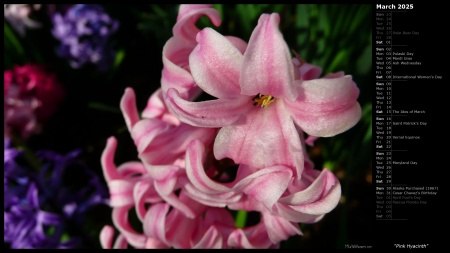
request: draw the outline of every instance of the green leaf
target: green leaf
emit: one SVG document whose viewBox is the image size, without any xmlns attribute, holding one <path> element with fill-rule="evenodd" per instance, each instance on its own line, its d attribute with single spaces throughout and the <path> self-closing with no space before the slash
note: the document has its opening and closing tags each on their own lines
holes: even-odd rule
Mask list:
<svg viewBox="0 0 450 253">
<path fill-rule="evenodd" d="M 23 59 L 25 58 L 25 53 L 24 49 L 19 41 L 16 37 L 14 33 L 10 28 L 5 21 L 4 26 L 4 32 L 5 40 L 6 40 L 11 43 L 11 44 L 19 56 Z"/>
<path fill-rule="evenodd" d="M 341 50 L 335 57 L 330 65 L 328 66 L 327 71 L 324 72 L 327 73 L 328 73 L 336 71 L 338 66 L 342 65 L 344 61 L 346 61 L 348 58 L 348 52 L 345 48 L 345 50 Z"/>
</svg>

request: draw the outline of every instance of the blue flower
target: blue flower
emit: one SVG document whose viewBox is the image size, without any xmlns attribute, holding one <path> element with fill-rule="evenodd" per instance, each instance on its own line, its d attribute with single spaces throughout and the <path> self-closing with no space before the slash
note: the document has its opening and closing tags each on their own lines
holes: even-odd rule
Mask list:
<svg viewBox="0 0 450 253">
<path fill-rule="evenodd" d="M 110 66 L 113 61 L 115 53 L 112 48 L 109 42 L 111 35 L 117 31 L 119 25 L 118 21 L 111 18 L 103 9 L 100 5 L 90 4 L 77 4 L 68 10 L 64 16 L 59 13 L 55 13 L 52 18 L 54 25 L 52 32 L 55 38 L 59 39 L 61 44 L 57 50 L 57 54 L 62 57 L 67 59 L 73 68 L 79 68 L 88 63 L 95 64 L 101 70 L 105 70 Z"/>
<path fill-rule="evenodd" d="M 74 151 L 66 155 L 62 155 L 49 151 L 37 151 L 36 155 L 43 166 L 38 171 L 32 170 L 24 158 L 24 152 L 10 147 L 9 140 L 5 140 L 4 159 L 4 242 L 10 244 L 11 248 L 74 248 L 82 245 L 83 235 L 81 228 L 72 229 L 84 222 L 86 212 L 91 206 L 108 203 L 108 193 L 105 185 L 101 182 L 99 177 L 77 158 L 81 151 Z M 75 180 L 75 184 L 68 184 Z M 80 175 L 76 179 L 74 175 Z"/>
</svg>

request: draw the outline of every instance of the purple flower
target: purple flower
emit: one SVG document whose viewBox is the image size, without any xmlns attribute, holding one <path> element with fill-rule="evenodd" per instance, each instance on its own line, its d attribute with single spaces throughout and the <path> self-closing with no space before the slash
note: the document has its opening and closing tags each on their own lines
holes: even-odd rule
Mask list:
<svg viewBox="0 0 450 253">
<path fill-rule="evenodd" d="M 100 5 L 90 4 L 76 4 L 63 15 L 56 13 L 52 17 L 54 25 L 52 32 L 55 38 L 61 41 L 61 46 L 56 50 L 59 56 L 67 59 L 73 68 L 79 68 L 88 63 L 96 64 L 100 70 L 106 70 L 112 62 L 115 54 L 109 42 L 110 36 L 118 30 L 119 23 L 108 15 Z"/>
<path fill-rule="evenodd" d="M 106 203 L 108 195 L 106 188 L 100 181 L 99 177 L 80 161 L 77 158 L 79 151 L 74 151 L 65 156 L 49 151 L 41 151 L 35 152 L 42 166 L 39 171 L 33 171 L 26 162 L 24 152 L 10 147 L 9 139 L 5 139 L 4 147 L 4 243 L 10 243 L 11 248 L 73 248 L 81 245 L 82 240 L 80 228 L 75 227 L 83 223 L 87 209 L 97 204 Z M 73 185 L 68 184 L 69 181 L 78 183 Z M 74 178 L 74 175 L 79 175 L 79 178 Z M 86 182 L 80 181 L 87 178 Z"/>
</svg>

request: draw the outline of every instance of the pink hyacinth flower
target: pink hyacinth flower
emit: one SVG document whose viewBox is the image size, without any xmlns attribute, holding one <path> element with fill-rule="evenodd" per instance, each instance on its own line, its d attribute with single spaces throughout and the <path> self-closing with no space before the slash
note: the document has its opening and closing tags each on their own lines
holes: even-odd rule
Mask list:
<svg viewBox="0 0 450 253">
<path fill-rule="evenodd" d="M 295 71 L 288 48 L 278 28 L 280 16 L 276 14 L 263 14 L 252 34 L 244 54 L 227 39 L 212 29 L 206 28 L 197 34 L 198 44 L 191 54 L 189 60 L 190 71 L 196 83 L 204 91 L 219 99 L 200 102 L 185 101 L 176 88 L 169 89 L 167 93 L 167 103 L 170 110 L 182 121 L 195 126 L 208 127 L 221 127 L 214 144 L 214 154 L 217 159 L 230 158 L 236 163 L 249 165 L 260 168 L 281 165 L 296 168 L 295 177 L 300 177 L 304 161 L 302 147 L 296 125 L 302 130 L 312 136 L 330 137 L 347 130 L 357 123 L 361 115 L 361 109 L 357 99 L 359 90 L 350 75 L 334 78 L 327 78 L 308 80 L 295 80 Z"/>
</svg>

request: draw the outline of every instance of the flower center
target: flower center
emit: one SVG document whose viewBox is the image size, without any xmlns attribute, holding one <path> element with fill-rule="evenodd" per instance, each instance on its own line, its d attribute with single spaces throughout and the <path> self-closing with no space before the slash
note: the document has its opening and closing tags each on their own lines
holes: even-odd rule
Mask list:
<svg viewBox="0 0 450 253">
<path fill-rule="evenodd" d="M 273 102 L 275 98 L 273 96 L 269 95 L 264 95 L 259 93 L 254 97 L 253 97 L 252 101 L 254 106 L 261 106 L 261 108 L 265 108 L 266 107 Z"/>
</svg>

